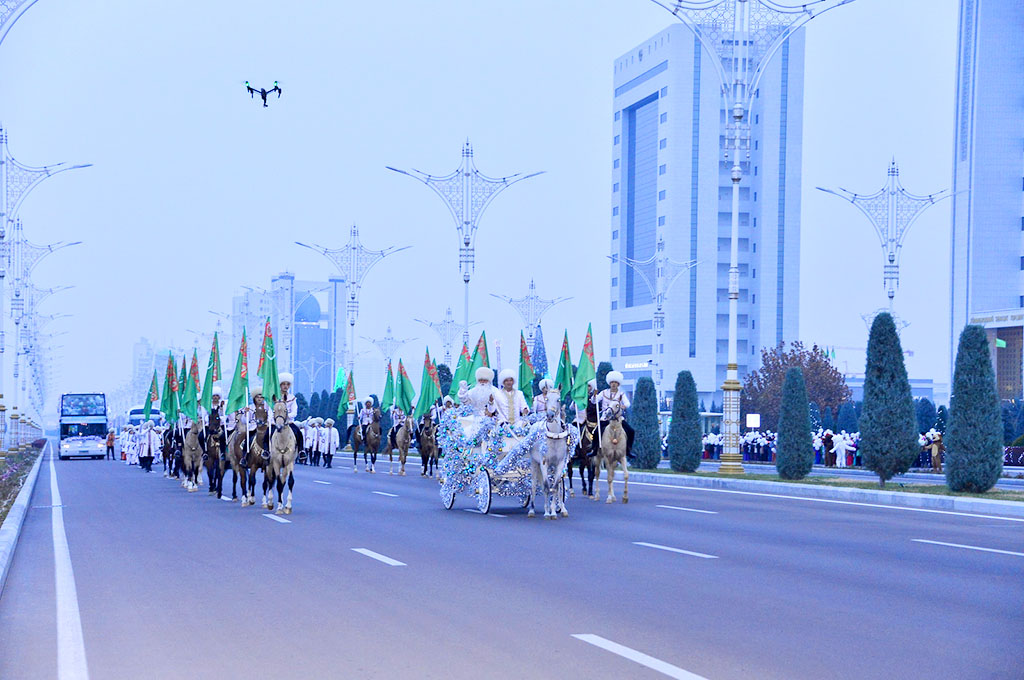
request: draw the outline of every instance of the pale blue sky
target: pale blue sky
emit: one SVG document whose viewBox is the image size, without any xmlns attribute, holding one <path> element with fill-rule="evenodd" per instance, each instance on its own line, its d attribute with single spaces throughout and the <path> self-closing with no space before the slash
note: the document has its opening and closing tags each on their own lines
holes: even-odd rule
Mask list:
<svg viewBox="0 0 1024 680">
<path fill-rule="evenodd" d="M 545 175 L 513 187 L 495 201 L 481 224 L 472 306 L 493 339 L 503 338 L 507 363 L 518 344 L 518 319 L 488 292 L 522 295 L 532 275 L 542 296 L 573 296 L 544 325 L 551 356 L 567 325 L 575 360 L 588 322 L 594 322 L 596 353 L 607 356 L 612 63 L 616 57 L 675 20 L 648 0 L 518 0 L 512 3 L 446 0 L 431 3 L 271 2 L 37 1 L 0 45 L 0 120 L 9 132 L 12 152 L 22 163 L 91 162 L 95 167 L 49 179 L 36 189 L 21 211 L 29 237 L 38 242 L 81 239 L 86 244 L 46 259 L 35 272 L 38 284 L 77 286 L 45 303 L 44 311 L 75 313 L 51 328 L 65 331 L 61 378 L 53 391 L 112 389 L 129 378 L 132 345 L 140 336 L 181 345 L 192 343 L 184 328 L 213 327 L 209 308 L 228 311 L 232 294 L 243 284 L 268 285 L 270 276 L 287 268 L 303 279 L 327 277 L 328 262 L 291 244 L 294 239 L 340 245 L 355 220 L 368 246 L 413 245 L 372 271 L 364 289 L 359 334 L 381 335 L 389 323 L 399 337 L 419 336 L 440 353 L 440 343 L 412 318 L 440 318 L 446 305 L 462 310 L 454 228 L 442 203 L 422 185 L 384 170 L 385 164 L 445 174 L 458 165 L 461 142 L 471 137 L 480 169 L 491 176 L 545 169 Z M 866 329 L 859 315 L 885 304 L 877 237 L 858 210 L 813 188 L 836 185 L 867 193 L 881 188 L 890 157 L 897 157 L 906 189 L 921 195 L 949 187 L 951 180 L 957 8 L 956 0 L 859 0 L 811 22 L 807 33 L 803 173 L 801 336 L 805 341 L 856 348 L 866 345 Z M 944 204 L 925 212 L 906 241 L 897 311 L 912 323 L 903 336 L 911 376 L 948 380 L 949 206 Z M 286 94 L 264 110 L 245 94 L 243 81 L 281 82 Z M 863 372 L 863 352 L 839 351 L 840 369 Z M 411 367 L 422 361 L 423 342 L 407 345 L 403 353 Z"/>
</svg>

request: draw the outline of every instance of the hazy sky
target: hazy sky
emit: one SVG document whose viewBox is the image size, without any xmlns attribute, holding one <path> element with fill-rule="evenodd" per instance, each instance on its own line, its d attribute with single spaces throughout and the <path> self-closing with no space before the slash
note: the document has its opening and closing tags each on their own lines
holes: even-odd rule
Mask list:
<svg viewBox="0 0 1024 680">
<path fill-rule="evenodd" d="M 549 356 L 556 355 L 563 327 L 568 327 L 574 361 L 588 322 L 593 321 L 598 358 L 608 355 L 608 272 L 613 60 L 676 19 L 647 0 L 440 0 L 431 3 L 271 2 L 176 2 L 38 0 L 0 45 L 0 116 L 16 158 L 23 163 L 90 162 L 94 167 L 47 179 L 20 209 L 28 237 L 35 241 L 82 240 L 85 244 L 49 257 L 35 271 L 39 286 L 76 285 L 45 303 L 42 311 L 75 314 L 49 327 L 63 332 L 59 379 L 52 392 L 116 388 L 130 377 L 132 344 L 141 336 L 180 346 L 192 343 L 186 328 L 211 328 L 242 284 L 267 286 L 273 274 L 289 269 L 302 279 L 326 278 L 329 262 L 291 243 L 300 240 L 340 246 L 353 222 L 360 224 L 366 246 L 413 245 L 371 271 L 363 291 L 359 335 L 380 336 L 389 323 L 397 336 L 421 338 L 402 351 L 417 381 L 424 341 L 440 354 L 440 341 L 412 318 L 440 318 L 449 304 L 461 319 L 462 294 L 454 226 L 442 202 L 423 185 L 385 170 L 385 164 L 443 174 L 457 167 L 462 141 L 472 139 L 481 172 L 494 176 L 545 169 L 546 174 L 509 189 L 492 204 L 481 223 L 471 308 L 493 339 L 503 338 L 505 363 L 514 362 L 520 322 L 492 293 L 524 295 L 531 275 L 544 297 L 573 296 L 544 323 Z M 803 164 L 801 339 L 839 347 L 839 369 L 862 373 L 867 331 L 860 315 L 884 305 L 881 253 L 875 233 L 857 209 L 813 188 L 839 186 L 867 194 L 882 187 L 890 158 L 897 157 L 906 189 L 924 195 L 950 186 L 958 3 L 954 0 L 858 0 L 812 21 L 807 30 Z M 949 203 L 927 210 L 906 239 L 896 311 L 912 324 L 902 334 L 911 376 L 948 380 Z M 280 80 L 286 94 L 265 110 L 242 89 L 246 78 L 257 84 Z M 381 379 L 356 373 L 360 393 Z M 223 348 L 229 365 L 237 348 Z"/>
</svg>

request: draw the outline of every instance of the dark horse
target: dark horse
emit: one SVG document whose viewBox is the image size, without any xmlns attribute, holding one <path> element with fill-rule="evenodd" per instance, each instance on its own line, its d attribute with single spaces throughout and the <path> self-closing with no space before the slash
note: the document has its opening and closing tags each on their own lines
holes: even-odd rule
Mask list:
<svg viewBox="0 0 1024 680">
<path fill-rule="evenodd" d="M 224 431 L 219 409 L 212 409 L 209 415 L 208 431 L 206 441 L 207 445 L 203 460 L 209 480 L 209 494 L 220 497 L 221 483 L 221 476 L 223 472 L 223 467 L 221 461 L 222 454 L 225 450 Z"/>
<path fill-rule="evenodd" d="M 580 429 L 580 439 L 568 463 L 567 468 L 569 487 L 569 496 L 575 496 L 572 484 L 573 480 L 573 464 L 577 462 L 583 495 L 594 499 L 594 481 L 597 474 L 597 461 L 592 449 L 592 441 L 596 433 L 596 424 L 587 421 Z"/>
<path fill-rule="evenodd" d="M 421 476 L 429 476 L 433 477 L 435 468 L 438 462 L 438 448 L 436 438 L 437 425 L 433 423 L 431 415 L 428 411 L 424 416 L 422 425 L 419 430 L 418 442 L 418 446 L 421 457 Z"/>
<path fill-rule="evenodd" d="M 357 472 L 357 456 L 361 447 L 365 447 L 363 452 L 364 464 L 364 471 L 373 473 L 377 455 L 381 443 L 380 410 L 374 407 L 373 412 L 373 422 L 367 426 L 367 435 L 364 440 L 362 429 L 357 420 L 349 429 L 349 439 L 351 443 L 353 455 L 353 472 Z"/>
<path fill-rule="evenodd" d="M 162 459 L 164 471 L 164 477 L 169 478 L 180 478 L 181 462 L 180 446 L 177 441 L 176 432 L 175 427 L 169 427 L 162 433 Z"/>
</svg>

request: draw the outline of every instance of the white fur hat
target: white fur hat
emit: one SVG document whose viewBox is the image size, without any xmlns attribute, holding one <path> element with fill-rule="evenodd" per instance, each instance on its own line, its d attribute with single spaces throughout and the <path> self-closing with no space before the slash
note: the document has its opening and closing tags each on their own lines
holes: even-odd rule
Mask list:
<svg viewBox="0 0 1024 680">
<path fill-rule="evenodd" d="M 516 380 L 516 376 L 515 372 L 511 369 L 503 369 L 499 375 L 499 384 L 502 384 L 508 379 Z"/>
<path fill-rule="evenodd" d="M 324 419 L 319 417 L 318 417 L 314 420 L 314 424 L 318 426 L 322 425 L 324 423 Z"/>
<path fill-rule="evenodd" d="M 326 426 L 331 427 L 335 424 L 335 421 L 331 418 L 327 418 L 324 422 Z"/>
<path fill-rule="evenodd" d="M 597 389 L 597 382 L 596 377 L 595 379 L 591 379 L 588 383 L 589 387 L 595 390 Z"/>
<path fill-rule="evenodd" d="M 215 385 L 212 390 L 212 396 L 222 397 L 223 396 L 223 392 L 221 387 Z"/>
<path fill-rule="evenodd" d="M 482 366 L 475 371 L 475 377 L 477 381 L 485 380 L 488 381 L 492 381 L 494 377 L 494 372 L 490 367 Z"/>
<path fill-rule="evenodd" d="M 454 404 L 454 399 L 450 396 L 446 395 L 443 400 L 443 404 Z"/>
<path fill-rule="evenodd" d="M 279 383 L 286 383 L 293 384 L 294 380 L 293 374 L 287 372 L 283 372 L 279 374 Z"/>
<path fill-rule="evenodd" d="M 254 386 L 250 388 L 250 394 L 252 397 L 259 396 L 263 396 L 263 390 L 262 386 Z"/>
<path fill-rule="evenodd" d="M 617 382 L 621 385 L 623 381 L 623 376 L 621 372 L 617 371 L 611 371 L 606 375 L 606 380 L 609 384 L 613 382 Z"/>
<path fill-rule="evenodd" d="M 545 389 L 554 389 L 554 384 L 553 380 L 549 378 L 545 378 L 539 382 L 539 387 L 541 390 Z"/>
</svg>

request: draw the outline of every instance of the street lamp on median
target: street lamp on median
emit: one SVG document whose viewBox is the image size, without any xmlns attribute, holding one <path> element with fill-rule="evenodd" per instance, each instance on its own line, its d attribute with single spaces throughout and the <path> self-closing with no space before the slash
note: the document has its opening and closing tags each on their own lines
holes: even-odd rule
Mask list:
<svg viewBox="0 0 1024 680">
<path fill-rule="evenodd" d="M 727 474 L 743 474 L 739 437 L 740 423 L 740 392 L 742 388 L 738 375 L 739 233 L 740 184 L 745 173 L 749 173 L 750 137 L 749 114 L 761 79 L 771 58 L 793 33 L 824 12 L 854 0 L 818 0 L 795 6 L 785 6 L 770 0 L 650 0 L 671 13 L 691 30 L 709 54 L 719 79 L 727 117 L 723 149 L 723 159 L 731 162 L 732 200 L 730 237 L 728 355 L 725 381 L 723 385 L 723 426 L 724 444 L 720 471 Z"/>
<path fill-rule="evenodd" d="M 543 315 L 552 307 L 571 298 L 565 297 L 550 299 L 544 299 L 537 296 L 534 280 L 531 279 L 527 295 L 520 298 L 513 298 L 492 293 L 492 297 L 503 300 L 515 309 L 522 318 L 527 335 L 526 339 L 529 347 L 533 347 L 535 334 Z"/>
</svg>

